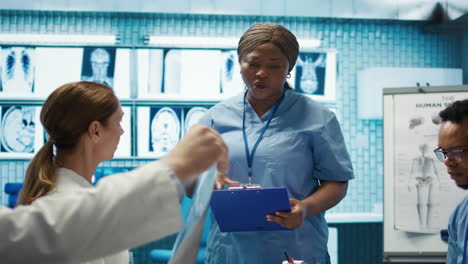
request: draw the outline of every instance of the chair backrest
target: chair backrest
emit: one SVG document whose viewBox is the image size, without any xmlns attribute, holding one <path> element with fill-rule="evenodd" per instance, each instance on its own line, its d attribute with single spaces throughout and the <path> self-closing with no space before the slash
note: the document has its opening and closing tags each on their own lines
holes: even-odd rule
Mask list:
<svg viewBox="0 0 468 264">
<path fill-rule="evenodd" d="M 4 187 L 4 190 L 5 192 L 8 196 L 8 201 L 7 206 L 11 208 L 14 208 L 17 202 L 18 196 L 19 193 L 23 185 L 23 183 L 6 183 Z"/>
</svg>

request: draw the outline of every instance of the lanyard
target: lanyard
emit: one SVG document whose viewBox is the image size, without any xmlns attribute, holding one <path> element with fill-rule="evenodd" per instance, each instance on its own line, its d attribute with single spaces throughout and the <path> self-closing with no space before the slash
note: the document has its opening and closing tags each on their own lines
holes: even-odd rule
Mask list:
<svg viewBox="0 0 468 264">
<path fill-rule="evenodd" d="M 278 108 L 284 97 L 284 92 L 277 104 L 275 106 L 266 124 L 255 143 L 251 153 L 249 152 L 248 141 L 246 133 L 245 125 L 246 105 L 246 96 L 248 91 L 244 94 L 243 105 L 243 121 L 242 128 L 244 144 L 248 167 L 248 184 L 252 184 L 252 169 L 253 159 L 258 145 L 262 139 L 275 113 Z"/>
<path fill-rule="evenodd" d="M 466 264 L 466 257 L 468 253 L 467 251 L 467 247 L 468 233 L 468 227 L 465 232 L 465 235 L 464 246 L 462 254 L 463 254 L 462 259 L 462 264 Z"/>
</svg>

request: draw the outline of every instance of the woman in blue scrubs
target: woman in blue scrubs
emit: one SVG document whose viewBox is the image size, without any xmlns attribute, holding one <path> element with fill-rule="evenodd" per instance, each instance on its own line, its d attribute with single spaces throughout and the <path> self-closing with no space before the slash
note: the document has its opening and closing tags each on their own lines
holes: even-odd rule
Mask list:
<svg viewBox="0 0 468 264">
<path fill-rule="evenodd" d="M 201 121 L 221 133 L 229 148 L 230 168 L 229 174 L 218 176 L 218 184 L 249 183 L 258 184 L 264 187 L 286 187 L 290 198 L 292 212 L 278 212 L 274 215 L 266 216 L 268 220 L 295 230 L 287 231 L 232 232 L 221 233 L 215 220 L 211 228 L 207 246 L 206 263 L 214 264 L 223 263 L 227 264 L 260 263 L 270 264 L 283 263 L 285 250 L 294 258 L 304 260 L 315 264 L 330 263 L 327 247 L 328 230 L 324 215 L 326 210 L 334 206 L 343 199 L 347 191 L 348 181 L 354 177 L 351 163 L 338 122 L 333 112 L 306 96 L 295 92 L 286 82 L 299 54 L 299 46 L 295 36 L 287 29 L 277 24 L 259 23 L 249 28 L 240 39 L 237 51 L 243 80 L 247 89 L 244 93 L 222 102 L 211 108 Z"/>
</svg>

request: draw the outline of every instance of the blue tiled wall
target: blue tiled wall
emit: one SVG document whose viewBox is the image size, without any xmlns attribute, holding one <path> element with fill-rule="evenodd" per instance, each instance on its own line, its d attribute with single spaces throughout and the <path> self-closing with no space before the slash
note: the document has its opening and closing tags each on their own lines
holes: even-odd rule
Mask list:
<svg viewBox="0 0 468 264">
<path fill-rule="evenodd" d="M 463 35 L 462 49 L 463 63 L 462 61 L 463 73 L 463 83 L 468 83 L 468 27 L 465 27 Z"/>
<path fill-rule="evenodd" d="M 0 11 L 0 31 L 13 33 L 22 32 L 28 33 L 87 34 L 120 34 L 121 38 L 120 46 L 133 47 L 144 47 L 143 35 L 175 35 L 239 37 L 252 23 L 265 21 L 280 23 L 292 30 L 300 39 L 319 38 L 323 41 L 322 48 L 335 48 L 338 52 L 337 106 L 346 142 L 354 165 L 356 179 L 351 182 L 347 197 L 331 211 L 336 213 L 345 212 L 374 212 L 376 208 L 381 208 L 383 200 L 383 165 L 382 120 L 358 120 L 357 113 L 356 72 L 362 69 L 375 66 L 398 67 L 461 67 L 461 35 L 422 31 L 423 22 L 375 20 L 324 19 L 295 17 L 274 17 L 161 14 L 57 12 L 23 11 Z M 22 181 L 28 161 L 0 160 L 0 186 L 7 182 Z M 106 162 L 103 166 L 115 166 L 122 167 L 137 166 L 147 161 L 135 159 Z M 5 203 L 5 197 L 2 192 L 0 203 Z"/>
</svg>

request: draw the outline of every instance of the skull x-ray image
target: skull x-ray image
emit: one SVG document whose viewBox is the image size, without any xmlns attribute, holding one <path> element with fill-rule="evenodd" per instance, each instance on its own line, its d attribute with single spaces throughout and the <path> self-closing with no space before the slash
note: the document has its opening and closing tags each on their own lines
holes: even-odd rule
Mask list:
<svg viewBox="0 0 468 264">
<path fill-rule="evenodd" d="M 26 94 L 30 94 L 34 92 L 34 61 L 35 49 L 27 47 L 3 47 L 1 50 L 1 79 L 0 92 L 10 95 L 19 95 L 23 96 Z"/>
<path fill-rule="evenodd" d="M 184 121 L 185 131 L 186 131 L 192 126 L 195 124 L 197 124 L 200 120 L 205 114 L 205 113 L 209 110 L 203 107 L 192 107 L 187 113 L 185 117 L 185 123 Z"/>
<path fill-rule="evenodd" d="M 85 47 L 83 53 L 83 57 L 81 79 L 83 81 L 90 81 L 102 83 L 107 85 L 113 87 L 114 76 L 115 62 L 116 52 L 116 48 L 101 48 Z"/>
<path fill-rule="evenodd" d="M 164 155 L 168 153 L 178 142 L 180 138 L 181 127 L 180 118 L 179 120 L 180 113 L 180 109 L 177 109 L 179 113 L 176 113 L 172 108 L 166 107 L 161 108 L 157 107 L 152 107 L 150 110 L 150 134 L 149 151 L 154 153 L 159 157 Z"/>
<path fill-rule="evenodd" d="M 325 81 L 326 59 L 327 53 L 307 52 L 309 53 L 300 53 L 295 67 L 295 79 L 294 84 L 295 90 L 301 93 L 312 95 L 325 95 Z"/>
<path fill-rule="evenodd" d="M 34 152 L 34 144 L 36 128 L 35 119 L 35 113 L 36 109 L 34 107 L 26 106 L 13 106 L 9 107 L 3 107 L 1 112 L 2 116 L 1 129 L 1 152 L 32 153 Z"/>
</svg>

